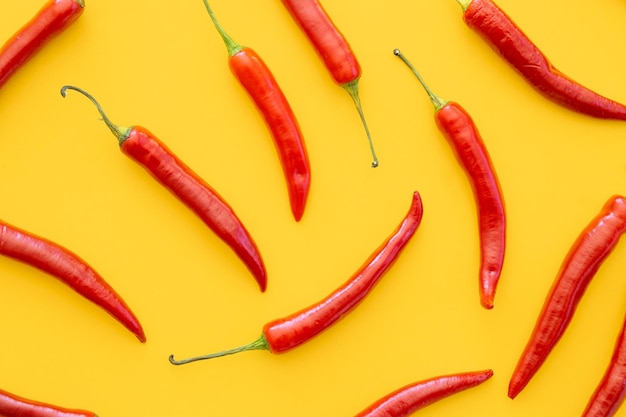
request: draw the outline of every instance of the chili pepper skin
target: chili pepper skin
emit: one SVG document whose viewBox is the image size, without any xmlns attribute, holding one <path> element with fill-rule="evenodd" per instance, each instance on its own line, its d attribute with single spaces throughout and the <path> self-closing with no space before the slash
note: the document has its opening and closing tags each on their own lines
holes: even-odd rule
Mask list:
<svg viewBox="0 0 626 417">
<path fill-rule="evenodd" d="M 605 97 L 583 86 L 555 68 L 548 59 L 509 17 L 495 4 L 490 0 L 457 0 L 464 11 L 464 20 L 467 25 L 481 36 L 486 42 L 538 91 L 546 97 L 560 105 L 575 111 L 595 117 L 602 118 L 626 120 L 626 106 Z"/>
<path fill-rule="evenodd" d="M 74 253 L 56 243 L 0 221 L 0 254 L 30 265 L 58 278 L 79 294 L 105 310 L 135 335 L 141 342 L 145 342 L 146 338 L 142 326 L 127 305 L 109 284 L 92 268 L 83 260 Z"/>
<path fill-rule="evenodd" d="M 257 247 L 249 233 L 228 204 L 215 190 L 185 164 L 155 136 L 145 128 L 138 126 L 123 128 L 112 123 L 104 113 L 98 102 L 88 93 L 81 89 L 71 86 L 64 86 L 61 91 L 64 98 L 68 89 L 77 91 L 87 97 L 97 108 L 107 126 L 117 138 L 122 152 L 145 168 L 155 179 L 176 196 L 195 213 L 199 216 L 201 220 L 229 246 L 245 264 L 256 280 L 262 292 L 266 290 L 267 276 L 263 261 Z"/>
<path fill-rule="evenodd" d="M 603 377 L 589 401 L 581 417 L 610 417 L 614 415 L 623 403 L 626 393 L 626 319 L 624 324 L 616 341 L 612 357 Z"/>
<path fill-rule="evenodd" d="M 538 370 L 561 337 L 569 324 L 580 300 L 591 280 L 602 263 L 612 251 L 626 229 L 626 198 L 619 196 L 613 196 L 604 205 L 599 213 L 580 234 L 570 249 L 561 266 L 558 274 L 547 296 L 530 338 L 520 358 L 509 383 L 508 396 L 513 399 L 519 394 Z"/>
<path fill-rule="evenodd" d="M 0 416 L 5 417 L 97 417 L 97 415 L 90 411 L 64 408 L 24 398 L 0 389 Z"/>
<path fill-rule="evenodd" d="M 267 65 L 253 49 L 239 45 L 226 33 L 216 19 L 207 1 L 203 1 L 211 19 L 221 36 L 227 48 L 229 56 L 228 64 L 232 73 L 248 93 L 263 117 L 267 126 L 271 133 L 282 167 L 288 188 L 291 210 L 296 222 L 302 219 L 310 187 L 311 173 L 308 155 L 301 130 L 292 109 L 283 92 Z"/>
<path fill-rule="evenodd" d="M 10 77 L 50 40 L 71 25 L 84 11 L 84 0 L 49 0 L 34 17 L 6 42 L 0 50 L 0 88 L 4 85 Z"/>
<path fill-rule="evenodd" d="M 371 153 L 373 158 L 372 167 L 377 167 L 379 163 L 368 126 L 366 122 L 359 95 L 358 86 L 362 72 L 361 67 L 349 43 L 333 22 L 318 0 L 282 0 L 283 4 L 297 24 L 307 37 L 322 60 L 335 82 L 346 90 L 353 100 L 358 112 L 366 133 Z"/>
<path fill-rule="evenodd" d="M 210 359 L 249 350 L 265 350 L 276 354 L 286 352 L 310 340 L 342 318 L 351 311 L 368 295 L 387 269 L 393 264 L 417 229 L 421 221 L 423 210 L 421 199 L 418 192 L 414 192 L 410 209 L 402 222 L 357 271 L 349 280 L 321 301 L 288 316 L 283 318 L 277 319 L 265 324 L 260 338 L 249 344 L 222 352 L 180 360 L 175 360 L 172 354 L 169 359 L 172 364 L 179 365 L 200 360 Z"/>
<path fill-rule="evenodd" d="M 493 376 L 493 370 L 486 370 L 484 371 L 462 373 L 442 376 L 414 383 L 403 387 L 383 397 L 355 416 L 357 417 L 407 417 L 416 411 L 444 398 L 481 384 Z"/>
<path fill-rule="evenodd" d="M 492 163 L 479 132 L 472 118 L 458 103 L 445 101 L 433 94 L 411 63 L 396 49 L 393 53 L 402 59 L 411 69 L 427 92 L 435 108 L 435 118 L 436 124 L 451 146 L 459 162 L 466 172 L 472 187 L 477 207 L 481 253 L 481 262 L 479 278 L 479 289 L 481 305 L 488 309 L 492 309 L 497 286 L 503 265 L 506 243 L 506 220 L 505 209 L 500 185 Z"/>
</svg>

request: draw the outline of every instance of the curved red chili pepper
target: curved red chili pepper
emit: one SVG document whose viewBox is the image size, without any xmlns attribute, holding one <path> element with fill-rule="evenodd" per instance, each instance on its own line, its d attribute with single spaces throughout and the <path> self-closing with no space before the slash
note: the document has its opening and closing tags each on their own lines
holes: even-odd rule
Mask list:
<svg viewBox="0 0 626 417">
<path fill-rule="evenodd" d="M 508 394 L 509 398 L 515 398 L 527 384 L 543 363 L 570 323 L 577 306 L 589 283 L 602 263 L 611 252 L 626 229 L 626 199 L 621 196 L 613 196 L 605 203 L 600 212 L 580 234 L 566 256 L 554 283 L 545 301 L 530 338 L 510 380 Z"/>
<path fill-rule="evenodd" d="M 409 61 L 397 49 L 393 52 L 405 62 L 416 76 L 428 94 L 436 110 L 435 115 L 436 124 L 451 145 L 459 162 L 465 170 L 472 186 L 478 211 L 479 230 L 481 249 L 481 260 L 479 286 L 481 304 L 488 309 L 492 309 L 497 285 L 500 277 L 504 259 L 506 235 L 506 226 L 505 209 L 499 182 L 488 153 L 481 137 L 471 117 L 458 103 L 445 101 L 433 94 L 420 75 Z"/>
<path fill-rule="evenodd" d="M 556 69 L 547 58 L 509 17 L 495 4 L 490 0 L 457 0 L 464 10 L 464 20 L 468 26 L 479 34 L 496 52 L 513 66 L 532 86 L 549 99 L 569 109 L 595 117 L 626 120 L 626 106 L 600 95 L 578 83 Z"/>
<path fill-rule="evenodd" d="M 419 193 L 414 192 L 411 206 L 403 221 L 378 249 L 374 252 L 355 274 L 339 288 L 318 303 L 283 318 L 275 320 L 265 324 L 260 338 L 249 344 L 222 352 L 181 360 L 175 360 L 172 354 L 169 359 L 172 364 L 179 365 L 195 361 L 214 358 L 249 350 L 266 350 L 272 353 L 282 353 L 292 349 L 308 341 L 342 318 L 356 307 L 370 292 L 388 268 L 392 265 L 415 232 L 421 221 L 423 211 L 421 199 Z"/>
<path fill-rule="evenodd" d="M 401 388 L 383 397 L 355 416 L 357 417 L 405 417 L 435 402 L 454 394 L 481 384 L 490 378 L 493 374 L 493 370 L 485 370 L 485 371 L 461 373 L 443 376 L 438 377 L 414 383 Z"/>
<path fill-rule="evenodd" d="M 65 408 L 28 399 L 15 395 L 0 389 L 0 416 L 7 417 L 97 417 L 97 415 L 90 411 Z"/>
<path fill-rule="evenodd" d="M 626 319 L 624 324 L 616 341 L 612 357 L 603 377 L 589 401 L 582 416 L 583 417 L 611 417 L 616 413 L 622 404 L 626 395 Z"/>
<path fill-rule="evenodd" d="M 229 66 L 232 72 L 247 92 L 261 113 L 272 135 L 288 187 L 291 209 L 296 222 L 300 220 L 304 211 L 310 187 L 311 176 L 309 160 L 303 137 L 297 120 L 285 96 L 270 70 L 261 58 L 253 49 L 239 45 L 226 33 L 216 19 L 207 1 L 203 1 L 212 21 L 220 34 L 228 50 L 229 58 Z"/>
<path fill-rule="evenodd" d="M 145 342 L 146 338 L 142 326 L 127 305 L 109 284 L 92 268 L 76 254 L 61 246 L 51 241 L 0 221 L 0 254 L 28 264 L 56 277 L 69 286 L 76 292 L 90 301 L 100 306 L 129 330 L 136 335 L 141 342 Z"/>
<path fill-rule="evenodd" d="M 216 191 L 169 150 L 166 145 L 145 128 L 137 126 L 125 128 L 113 124 L 104 113 L 100 105 L 90 94 L 79 88 L 71 86 L 65 86 L 60 90 L 64 98 L 68 89 L 77 91 L 87 97 L 97 108 L 107 126 L 117 138 L 122 152 L 137 162 L 149 171 L 155 179 L 168 189 L 195 213 L 199 216 L 201 220 L 229 246 L 246 265 L 257 281 L 261 291 L 265 291 L 267 282 L 265 266 L 256 245 L 250 235 L 233 210 Z"/>
<path fill-rule="evenodd" d="M 298 25 L 303 31 L 312 44 L 336 83 L 342 87 L 349 93 L 355 104 L 366 133 L 371 153 L 373 158 L 372 167 L 377 167 L 379 163 L 374 148 L 370 132 L 363 112 L 358 90 L 358 84 L 362 73 L 360 65 L 348 42 L 330 18 L 318 0 L 282 0 L 282 2 Z"/>
<path fill-rule="evenodd" d="M 42 7 L 34 17 L 6 42 L 0 50 L 0 87 L 5 84 L 14 72 L 24 64 L 51 39 L 69 26 L 82 14 L 84 7 L 84 0 L 50 0 Z"/>
</svg>

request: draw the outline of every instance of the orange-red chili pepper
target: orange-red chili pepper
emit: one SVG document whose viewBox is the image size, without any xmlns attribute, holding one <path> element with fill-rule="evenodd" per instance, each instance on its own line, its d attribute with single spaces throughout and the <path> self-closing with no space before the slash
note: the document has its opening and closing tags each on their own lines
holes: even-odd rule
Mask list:
<svg viewBox="0 0 626 417">
<path fill-rule="evenodd" d="M 407 417 L 416 411 L 425 407 L 435 402 L 457 393 L 481 384 L 493 376 L 493 370 L 484 370 L 486 371 L 470 372 L 447 375 L 420 381 L 403 387 L 383 397 L 355 416 L 358 417 Z"/>
<path fill-rule="evenodd" d="M 284 5 L 298 25 L 305 34 L 324 63 L 335 82 L 346 90 L 353 100 L 365 130 L 373 159 L 372 167 L 377 167 L 379 163 L 368 126 L 362 108 L 358 87 L 362 72 L 361 67 L 350 45 L 326 12 L 318 0 L 281 0 Z"/>
<path fill-rule="evenodd" d="M 90 411 L 65 408 L 24 398 L 0 389 L 0 416 L 7 417 L 97 417 L 96 414 Z"/>
<path fill-rule="evenodd" d="M 0 50 L 0 87 L 6 83 L 11 76 L 51 39 L 71 25 L 82 13 L 84 9 L 84 0 L 50 0 L 42 7 L 34 17 L 6 42 Z"/>
<path fill-rule="evenodd" d="M 615 344 L 614 350 L 609 364 L 602 379 L 590 399 L 581 417 L 611 417 L 616 413 L 624 401 L 626 393 L 626 318 Z"/>
<path fill-rule="evenodd" d="M 474 192 L 478 213 L 480 242 L 481 248 L 481 262 L 479 280 L 480 302 L 487 309 L 493 308 L 493 303 L 504 260 L 506 235 L 506 224 L 505 209 L 500 186 L 492 163 L 483 141 L 470 115 L 457 103 L 444 100 L 434 94 L 411 63 L 396 49 L 393 53 L 403 60 L 416 76 L 426 91 L 435 108 L 435 119 L 438 127 L 450 144 L 458 160 L 465 170 Z"/>
<path fill-rule="evenodd" d="M 513 68 L 537 90 L 547 98 L 569 109 L 595 117 L 626 120 L 626 106 L 605 97 L 587 88 L 556 69 L 548 59 L 512 20 L 509 16 L 490 0 L 457 0 L 464 12 L 463 18 L 467 25 L 476 32 L 503 58 L 511 64 Z"/>
<path fill-rule="evenodd" d="M 413 196 L 411 206 L 403 221 L 387 239 L 377 249 L 348 281 L 321 301 L 288 316 L 265 324 L 260 338 L 249 344 L 222 352 L 180 360 L 175 360 L 172 354 L 169 359 L 172 364 L 180 365 L 196 361 L 214 358 L 250 350 L 266 350 L 272 353 L 282 353 L 290 350 L 308 341 L 342 318 L 356 307 L 371 291 L 383 275 L 395 261 L 417 229 L 421 221 L 423 211 L 421 199 L 419 193 L 415 192 Z"/>
<path fill-rule="evenodd" d="M 141 325 L 138 320 L 123 300 L 116 292 L 95 270 L 76 254 L 62 246 L 47 239 L 40 237 L 2 221 L 0 221 L 0 254 L 25 263 L 41 270 L 61 280 L 79 294 L 102 308 L 134 334 L 141 342 L 145 342 L 146 338 Z"/>
<path fill-rule="evenodd" d="M 509 383 L 508 396 L 513 399 L 519 394 L 538 370 L 561 337 L 572 319 L 578 304 L 588 285 L 602 263 L 612 251 L 626 230 L 626 198 L 619 196 L 613 196 L 604 205 L 599 213 L 580 234 L 569 251 L 561 266 L 560 270 L 545 301 L 530 338 L 520 358 Z"/>
<path fill-rule="evenodd" d="M 121 127 L 112 123 L 93 96 L 81 89 L 73 86 L 65 86 L 60 90 L 64 98 L 68 89 L 77 91 L 89 99 L 96 107 L 106 125 L 117 138 L 122 152 L 137 162 L 149 171 L 155 179 L 168 189 L 186 205 L 235 252 L 248 268 L 256 280 L 261 290 L 265 291 L 267 282 L 265 266 L 256 245 L 248 232 L 233 210 L 223 198 L 205 181 L 185 164 L 162 142 L 148 130 L 140 126 L 126 127 Z"/>
<path fill-rule="evenodd" d="M 269 68 L 257 53 L 251 48 L 242 46 L 234 41 L 224 30 L 216 19 L 207 1 L 203 0 L 206 8 L 212 21 L 222 38 L 227 48 L 229 56 L 228 63 L 231 71 L 253 100 L 264 119 L 272 135 L 287 184 L 291 208 L 295 220 L 299 221 L 303 215 L 310 187 L 311 175 L 310 165 L 306 148 L 301 130 L 292 109 L 283 92 Z"/>
</svg>

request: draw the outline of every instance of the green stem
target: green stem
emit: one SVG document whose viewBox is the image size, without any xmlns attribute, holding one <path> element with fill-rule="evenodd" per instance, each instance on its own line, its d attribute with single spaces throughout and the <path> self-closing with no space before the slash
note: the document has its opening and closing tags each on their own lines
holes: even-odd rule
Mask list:
<svg viewBox="0 0 626 417">
<path fill-rule="evenodd" d="M 174 355 L 173 354 L 169 356 L 169 361 L 174 365 L 181 365 L 197 361 L 210 359 L 224 356 L 234 354 L 245 351 L 256 350 L 270 350 L 268 343 L 264 335 L 262 334 L 260 338 L 246 345 L 231 349 L 215 353 L 179 360 L 174 359 Z"/>
<path fill-rule="evenodd" d="M 472 2 L 474 0 L 457 0 L 457 1 L 460 5 L 461 6 L 463 11 L 465 12 L 465 11 L 469 6 Z"/>
<path fill-rule="evenodd" d="M 229 56 L 232 56 L 243 49 L 243 47 L 234 41 L 225 31 L 219 23 L 216 18 L 212 10 L 209 5 L 207 0 L 203 0 L 205 6 L 214 25 L 218 31 L 222 38 L 228 50 Z"/>
<path fill-rule="evenodd" d="M 411 70 L 417 78 L 425 90 L 434 106 L 436 111 L 440 110 L 443 107 L 447 104 L 447 101 L 435 95 L 425 82 L 421 76 L 416 69 L 401 52 L 399 49 L 394 49 L 393 53 L 401 59 Z"/>
<path fill-rule="evenodd" d="M 363 125 L 365 129 L 369 144 L 370 149 L 373 159 L 371 166 L 375 168 L 379 165 L 378 159 L 376 155 L 371 136 L 363 111 L 358 91 L 358 79 L 342 85 L 345 90 L 349 93 L 353 100 L 358 112 Z"/>
<path fill-rule="evenodd" d="M 83 8 L 85 7 L 85 3 L 84 0 L 75 0 L 76 3 Z"/>
<path fill-rule="evenodd" d="M 61 88 L 61 95 L 66 98 L 67 89 L 76 91 L 80 93 L 86 97 L 95 105 L 103 120 L 112 133 L 115 135 L 118 140 L 120 147 L 128 137 L 132 128 L 125 127 L 121 127 L 111 122 L 111 121 L 107 116 L 100 105 L 92 95 L 81 89 L 70 85 L 66 85 Z"/>
</svg>

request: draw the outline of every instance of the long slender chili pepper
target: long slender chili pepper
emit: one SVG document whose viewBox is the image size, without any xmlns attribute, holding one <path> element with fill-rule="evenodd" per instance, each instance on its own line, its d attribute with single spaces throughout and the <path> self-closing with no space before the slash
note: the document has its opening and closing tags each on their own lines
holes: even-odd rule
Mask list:
<svg viewBox="0 0 626 417">
<path fill-rule="evenodd" d="M 415 232 L 420 224 L 423 212 L 421 199 L 418 192 L 414 192 L 410 209 L 401 223 L 356 272 L 353 276 L 340 287 L 321 301 L 288 316 L 265 324 L 260 338 L 247 345 L 217 353 L 180 360 L 175 360 L 173 354 L 168 358 L 173 365 L 182 365 L 190 362 L 214 358 L 250 350 L 266 350 L 272 353 L 282 353 L 294 348 L 308 341 L 329 327 L 354 309 L 370 292 L 388 268 L 392 265 Z"/>
<path fill-rule="evenodd" d="M 464 12 L 464 20 L 468 26 L 476 32 L 503 58 L 511 64 L 513 68 L 537 90 L 547 98 L 569 109 L 595 117 L 626 120 L 626 106 L 598 94 L 573 80 L 555 68 L 548 59 L 509 17 L 495 4 L 490 0 L 457 0 Z"/>
<path fill-rule="evenodd" d="M 51 39 L 69 26 L 82 14 L 84 7 L 84 0 L 49 0 L 32 19 L 8 40 L 0 50 L 0 87 L 5 84 L 14 72 L 24 64 Z"/>
<path fill-rule="evenodd" d="M 481 384 L 490 378 L 493 374 L 493 370 L 487 370 L 483 371 L 462 373 L 442 376 L 414 383 L 403 387 L 383 397 L 355 416 L 357 417 L 405 417 L 437 401 L 462 391 L 476 386 Z"/>
<path fill-rule="evenodd" d="M 264 119 L 272 135 L 287 184 L 291 208 L 295 220 L 299 221 L 303 215 L 310 187 L 311 173 L 308 156 L 303 137 L 299 125 L 291 107 L 284 94 L 269 68 L 257 53 L 252 49 L 236 43 L 224 30 L 216 19 L 207 1 L 203 0 L 206 8 L 212 21 L 222 38 L 227 48 L 229 56 L 228 63 L 231 71 L 247 92 L 256 105 Z"/>
<path fill-rule="evenodd" d="M 24 398 L 0 389 L 0 416 L 7 417 L 97 417 L 94 412 L 76 409 L 69 409 Z"/>
<path fill-rule="evenodd" d="M 199 216 L 201 220 L 231 248 L 245 264 L 257 281 L 261 291 L 265 291 L 267 280 L 265 266 L 256 245 L 250 235 L 233 210 L 221 196 L 208 184 L 185 164 L 161 141 L 145 128 L 139 126 L 127 127 L 121 127 L 112 123 L 93 96 L 81 89 L 73 86 L 65 86 L 60 90 L 64 98 L 67 90 L 75 90 L 89 99 L 96 107 L 106 125 L 117 138 L 122 152 L 145 168 L 159 182 L 168 189 L 195 213 Z"/>
<path fill-rule="evenodd" d="M 626 395 L 626 318 L 616 341 L 612 357 L 603 377 L 590 399 L 586 407 L 582 417 L 610 417 L 614 415 L 622 404 Z"/>
<path fill-rule="evenodd" d="M 136 335 L 141 342 L 145 342 L 146 338 L 142 326 L 126 304 L 110 285 L 91 267 L 87 263 L 74 253 L 56 243 L 0 221 L 0 254 L 28 264 L 56 277 L 69 286 L 76 292 L 105 310 L 129 330 Z"/>
<path fill-rule="evenodd" d="M 346 90 L 353 100 L 365 130 L 373 160 L 372 167 L 377 167 L 379 163 L 374 147 L 370 132 L 366 122 L 359 95 L 358 86 L 362 71 L 359 63 L 348 42 L 321 5 L 318 0 L 281 0 L 284 5 L 298 25 L 305 34 L 324 63 L 335 82 Z"/>
<path fill-rule="evenodd" d="M 612 251 L 626 229 L 626 198 L 619 196 L 613 196 L 604 205 L 599 213 L 580 234 L 569 251 L 562 264 L 559 272 L 546 299 L 531 336 L 520 358 L 509 383 L 508 396 L 514 399 L 527 384 L 543 363 L 570 323 L 578 304 L 588 285 L 602 263 Z"/>
<path fill-rule="evenodd" d="M 438 127 L 452 147 L 458 160 L 465 170 L 472 186 L 478 211 L 479 228 L 481 251 L 481 262 L 479 280 L 480 300 L 482 305 L 488 309 L 492 309 L 497 285 L 501 274 L 505 250 L 506 226 L 505 210 L 500 186 L 490 158 L 482 139 L 470 115 L 457 103 L 443 100 L 433 93 L 410 62 L 396 49 L 393 53 L 402 59 L 404 63 L 408 65 L 426 91 L 435 108 L 435 119 Z"/>
</svg>

